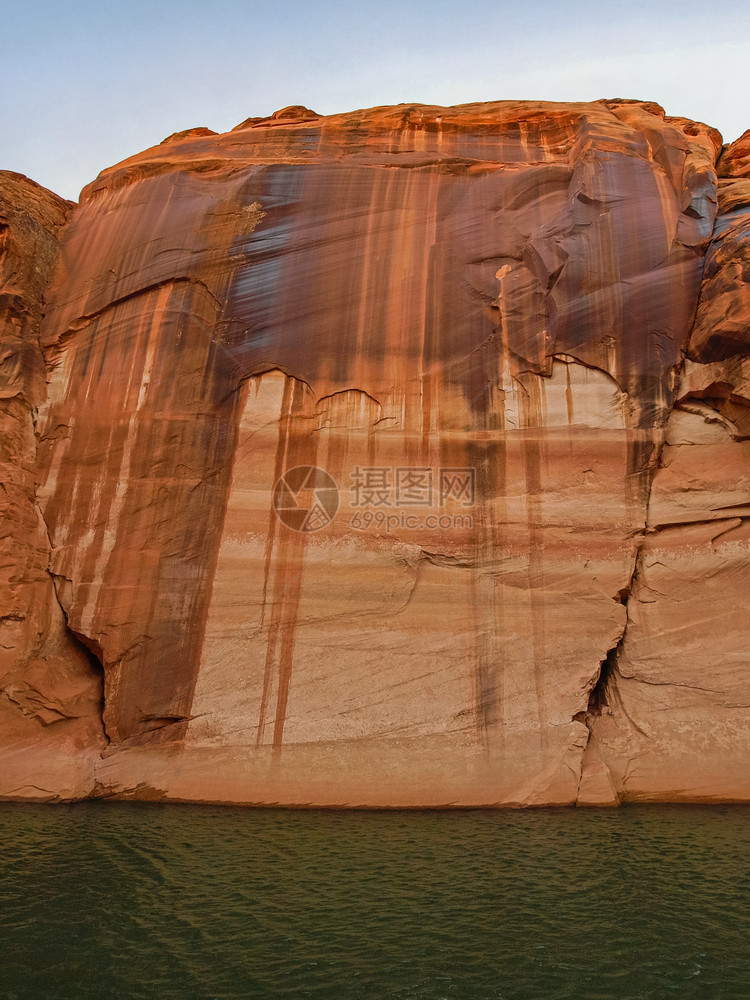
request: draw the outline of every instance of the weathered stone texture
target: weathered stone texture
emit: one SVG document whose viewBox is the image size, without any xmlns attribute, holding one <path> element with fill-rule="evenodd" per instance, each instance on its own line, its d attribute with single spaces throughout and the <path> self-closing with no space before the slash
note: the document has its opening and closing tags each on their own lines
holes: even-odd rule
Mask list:
<svg viewBox="0 0 750 1000">
<path fill-rule="evenodd" d="M 750 207 L 745 136 L 723 152 L 718 132 L 643 102 L 604 101 L 591 104 L 495 103 L 446 108 L 414 105 L 322 117 L 301 106 L 246 121 L 224 136 L 193 128 L 106 171 L 85 190 L 65 229 L 42 330 L 49 386 L 38 424 L 38 497 L 45 523 L 37 559 L 47 598 L 79 663 L 83 641 L 102 667 L 107 748 L 102 752 L 100 716 L 87 701 L 80 757 L 95 779 L 94 794 L 238 802 L 370 806 L 609 804 L 625 799 L 750 799 L 748 630 L 742 605 L 748 567 L 750 369 L 747 284 Z M 323 468 L 338 485 L 338 510 L 315 531 L 293 531 L 272 509 L 289 488 L 281 474 L 300 466 Z M 441 471 L 472 470 L 471 490 L 441 498 Z M 35 341 L 28 372 L 43 373 Z"/>
<path fill-rule="evenodd" d="M 52 273 L 58 237 L 73 206 L 22 176 L 6 171 L 0 173 L 0 504 L 2 557 L 0 561 L 0 746 L 3 752 L 1 792 L 6 796 L 79 798 L 93 789 L 93 755 L 103 744 L 100 709 L 101 672 L 66 626 L 49 571 L 50 541 L 36 499 L 37 465 L 36 415 L 45 397 L 45 364 L 39 340 L 43 293 Z"/>
</svg>

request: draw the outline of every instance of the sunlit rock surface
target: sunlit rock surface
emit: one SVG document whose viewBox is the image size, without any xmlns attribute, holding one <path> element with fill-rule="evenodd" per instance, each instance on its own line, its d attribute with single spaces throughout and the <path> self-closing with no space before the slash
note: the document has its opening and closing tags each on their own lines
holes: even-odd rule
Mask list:
<svg viewBox="0 0 750 1000">
<path fill-rule="evenodd" d="M 624 799 L 750 799 L 747 626 L 750 374 L 747 283 L 750 207 L 746 136 L 723 152 L 718 132 L 640 102 L 604 101 L 577 105 L 503 102 L 456 107 L 400 106 L 326 117 L 296 106 L 222 134 L 192 128 L 108 170 L 86 189 L 65 228 L 41 328 L 48 383 L 25 407 L 29 436 L 12 469 L 36 467 L 39 595 L 71 652 L 60 661 L 88 679 L 90 699 L 76 711 L 78 759 L 90 788 L 28 780 L 60 798 L 84 794 L 240 802 L 364 806 L 612 804 Z M 41 736 L 27 764 L 50 767 L 42 726 L 10 698 L 7 746 L 16 748 L 18 715 Z M 12 654 L 13 678 L 30 676 L 19 654 Z M 2 795 L 33 794 L 17 779 Z M 54 692 L 56 666 L 40 679 Z M 52 242 L 62 221 L 46 223 Z"/>
<path fill-rule="evenodd" d="M 599 750 L 625 795 L 657 800 L 747 799 L 750 744 L 750 688 L 747 599 L 750 588 L 750 226 L 750 178 L 747 165 L 749 132 L 722 153 L 720 169 L 731 177 L 718 179 L 719 212 L 706 256 L 700 301 L 649 500 L 647 527 L 633 580 L 626 635 L 606 680 L 589 756 Z"/>
<path fill-rule="evenodd" d="M 73 206 L 19 174 L 1 171 L 0 176 L 0 555 L 0 793 L 13 797 L 78 797 L 91 793 L 95 758 L 105 743 L 100 718 L 102 689 L 101 670 L 67 627 L 49 571 L 50 541 L 36 498 L 36 410 L 45 399 L 45 366 L 39 338 L 43 291 L 52 273 L 59 235 Z"/>
</svg>

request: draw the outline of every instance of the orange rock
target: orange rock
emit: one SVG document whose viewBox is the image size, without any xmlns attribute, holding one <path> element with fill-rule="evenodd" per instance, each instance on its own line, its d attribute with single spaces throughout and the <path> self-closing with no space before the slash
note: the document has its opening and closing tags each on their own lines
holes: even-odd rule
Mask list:
<svg viewBox="0 0 750 1000">
<path fill-rule="evenodd" d="M 750 797 L 750 721 L 748 717 L 748 626 L 745 596 L 750 586 L 750 203 L 750 180 L 721 180 L 718 187 L 720 211 L 706 256 L 699 306 L 649 501 L 647 531 L 635 571 L 626 633 L 606 681 L 604 697 L 611 707 L 610 717 L 597 718 L 593 730 L 598 749 L 608 761 L 626 800 L 747 801 Z M 746 147 L 748 134 L 724 151 L 718 166 L 731 173 Z"/>
<path fill-rule="evenodd" d="M 49 564 L 69 627 L 97 655 L 104 674 L 105 753 L 93 731 L 79 750 L 100 794 L 187 800 L 363 806 L 614 804 L 622 798 L 705 798 L 726 739 L 737 738 L 713 797 L 746 799 L 749 743 L 738 705 L 744 696 L 739 659 L 744 622 L 731 598 L 733 632 L 717 608 L 710 635 L 727 652 L 713 687 L 700 682 L 701 585 L 684 624 L 685 574 L 713 580 L 721 603 L 744 572 L 747 388 L 745 181 L 736 174 L 717 185 L 718 132 L 645 102 L 603 101 L 589 104 L 495 102 L 449 108 L 403 105 L 322 118 L 298 105 L 218 135 L 191 129 L 110 169 L 87 187 L 67 226 L 42 328 L 50 387 L 39 423 L 39 496 L 51 545 Z M 715 549 L 717 517 L 732 536 Z M 700 781 L 688 768 L 699 754 L 705 764 Z"/>
<path fill-rule="evenodd" d="M 717 167 L 722 177 L 750 177 L 750 128 L 736 141 L 723 149 Z"/>
<path fill-rule="evenodd" d="M 100 715 L 101 671 L 78 640 L 68 631 L 49 571 L 49 537 L 36 500 L 36 413 L 45 395 L 45 367 L 38 339 L 43 293 L 53 266 L 58 237 L 73 206 L 21 175 L 0 171 L 0 514 L 2 518 L 2 556 L 0 568 L 0 790 L 6 797 L 75 798 L 90 794 L 93 788 L 93 757 L 104 745 Z"/>
</svg>

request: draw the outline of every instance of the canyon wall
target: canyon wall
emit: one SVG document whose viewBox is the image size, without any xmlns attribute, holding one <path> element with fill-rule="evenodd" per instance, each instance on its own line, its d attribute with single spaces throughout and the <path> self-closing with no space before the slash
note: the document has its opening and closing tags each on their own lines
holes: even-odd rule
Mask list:
<svg viewBox="0 0 750 1000">
<path fill-rule="evenodd" d="M 706 125 L 667 117 L 657 104 L 617 100 L 587 104 L 493 103 L 446 108 L 408 105 L 323 117 L 301 106 L 246 121 L 227 134 L 192 128 L 102 173 L 73 207 L 15 174 L 0 175 L 3 216 L 3 560 L 0 584 L 0 797 L 62 799 L 103 796 L 288 805 L 390 806 L 608 804 L 638 800 L 750 800 L 750 678 L 744 597 L 750 573 L 750 161 L 747 135 L 729 147 Z"/>
<path fill-rule="evenodd" d="M 53 272 L 59 237 L 73 206 L 20 175 L 2 170 L 0 180 L 0 517 L 0 790 L 5 797 L 75 797 L 93 784 L 94 760 L 105 744 L 101 720 L 101 667 L 69 630 L 49 571 L 50 538 L 37 501 L 38 472 L 36 463 L 39 408 L 46 398 L 45 363 L 40 344 L 41 298 Z"/>
</svg>

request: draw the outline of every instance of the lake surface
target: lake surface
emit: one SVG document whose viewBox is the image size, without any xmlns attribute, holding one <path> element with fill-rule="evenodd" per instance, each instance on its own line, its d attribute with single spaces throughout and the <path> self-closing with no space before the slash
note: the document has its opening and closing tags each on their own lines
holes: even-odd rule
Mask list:
<svg viewBox="0 0 750 1000">
<path fill-rule="evenodd" d="M 319 812 L 102 802 L 63 806 L 0 804 L 0 997 L 45 1000 L 284 998 L 425 998 L 505 998 L 599 1000 L 680 997 L 710 1000 L 750 998 L 750 810 L 727 807 L 630 807 L 615 811 L 450 812 Z"/>
</svg>

